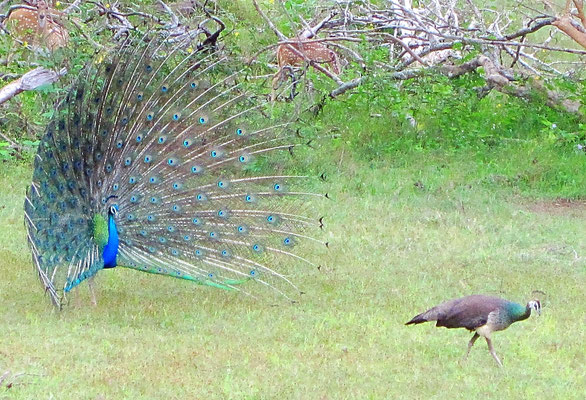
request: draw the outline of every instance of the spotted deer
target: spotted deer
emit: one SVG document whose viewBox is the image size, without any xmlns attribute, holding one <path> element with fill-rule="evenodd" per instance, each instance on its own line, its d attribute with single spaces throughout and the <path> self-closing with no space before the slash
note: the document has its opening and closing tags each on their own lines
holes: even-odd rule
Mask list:
<svg viewBox="0 0 586 400">
<path fill-rule="evenodd" d="M 58 21 L 59 13 L 51 8 L 44 0 L 38 0 L 35 7 L 29 6 L 22 6 L 12 9 L 8 16 L 6 25 L 9 31 L 16 39 L 29 44 L 34 47 L 45 47 L 51 51 L 66 46 L 69 40 L 69 35 L 67 29 Z"/>
<path fill-rule="evenodd" d="M 287 80 L 287 77 L 292 75 L 291 71 L 292 67 L 297 67 L 305 64 L 315 66 L 315 64 L 325 64 L 333 74 L 337 75 L 340 73 L 340 69 L 336 53 L 330 49 L 322 42 L 308 41 L 298 38 L 296 42 L 280 44 L 276 50 L 277 56 L 278 72 L 273 76 L 271 101 L 275 102 L 277 95 L 277 90 L 281 81 Z M 289 70 L 288 75 L 285 70 Z"/>
</svg>

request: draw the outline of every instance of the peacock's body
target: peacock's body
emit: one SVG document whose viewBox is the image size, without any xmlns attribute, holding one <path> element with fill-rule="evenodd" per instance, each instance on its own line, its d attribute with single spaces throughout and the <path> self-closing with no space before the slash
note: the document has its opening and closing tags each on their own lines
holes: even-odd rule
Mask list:
<svg viewBox="0 0 586 400">
<path fill-rule="evenodd" d="M 294 246 L 309 237 L 304 234 L 304 228 L 320 223 L 299 210 L 299 203 L 288 199 L 308 195 L 294 188 L 304 177 L 279 173 L 279 165 L 275 164 L 270 174 L 254 172 L 268 169 L 266 157 L 280 150 L 290 152 L 298 136 L 289 134 L 288 121 L 273 122 L 263 111 L 264 100 L 247 94 L 237 73 L 230 72 L 225 58 L 210 53 L 184 52 L 162 40 L 129 39 L 113 56 L 101 57 L 83 71 L 78 82 L 60 105 L 42 140 L 35 160 L 34 173 L 25 203 L 25 221 L 34 262 L 42 283 L 56 305 L 61 307 L 67 292 L 102 269 L 119 266 L 191 280 L 204 285 L 250 292 L 242 283 L 252 281 L 284 294 L 294 286 L 279 270 L 285 260 L 308 260 L 294 252 Z"/>
</svg>

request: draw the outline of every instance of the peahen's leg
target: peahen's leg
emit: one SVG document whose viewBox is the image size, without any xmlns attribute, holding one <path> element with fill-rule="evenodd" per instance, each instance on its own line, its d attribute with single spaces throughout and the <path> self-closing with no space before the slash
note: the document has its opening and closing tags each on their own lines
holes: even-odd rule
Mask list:
<svg viewBox="0 0 586 400">
<path fill-rule="evenodd" d="M 494 349 L 491 341 L 487 336 L 486 338 L 487 344 L 490 352 L 493 357 L 499 366 L 499 367 L 503 367 L 503 366 Z"/>
<path fill-rule="evenodd" d="M 473 345 L 474 345 L 475 341 L 479 338 L 479 334 L 477 333 L 475 333 L 469 342 L 467 347 L 467 351 L 465 357 L 466 358 L 467 358 Z"/>
</svg>

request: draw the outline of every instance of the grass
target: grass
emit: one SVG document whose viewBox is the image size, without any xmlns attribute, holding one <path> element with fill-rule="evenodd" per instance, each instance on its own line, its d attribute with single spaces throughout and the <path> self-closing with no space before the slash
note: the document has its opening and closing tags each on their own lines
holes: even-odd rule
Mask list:
<svg viewBox="0 0 586 400">
<path fill-rule="evenodd" d="M 566 160 L 550 148 L 510 144 L 493 153 L 423 151 L 369 162 L 354 156 L 342 145 L 322 163 L 330 170 L 330 193 L 334 200 L 315 204 L 325 213 L 330 250 L 312 257 L 324 266 L 318 271 L 300 265 L 293 279 L 306 291 L 298 304 L 260 302 L 222 291 L 198 287 L 186 282 L 119 269 L 98 274 L 98 306 L 90 306 L 87 285 L 79 287 L 80 298 L 62 313 L 55 312 L 43 294 L 32 267 L 23 228 L 22 203 L 30 172 L 29 164 L 5 163 L 0 173 L 0 269 L 2 276 L 0 283 L 0 371 L 25 372 L 10 389 L 0 388 L 0 399 L 127 399 L 194 398 L 227 399 L 335 399 L 434 398 L 579 399 L 586 384 L 585 370 L 584 291 L 586 284 L 586 206 L 580 200 L 560 208 L 552 199 L 561 196 L 584 197 L 585 157 Z M 431 324 L 413 327 L 402 325 L 414 315 L 448 298 L 475 293 L 493 294 L 524 303 L 535 289 L 546 293 L 543 314 L 494 335 L 494 345 L 506 368 L 499 370 L 481 340 L 466 361 L 461 360 L 471 334 L 463 330 L 436 329 Z M 568 167 L 576 168 L 570 180 L 553 182 L 549 177 Z M 539 156 L 540 163 L 531 163 L 531 156 Z"/>
</svg>

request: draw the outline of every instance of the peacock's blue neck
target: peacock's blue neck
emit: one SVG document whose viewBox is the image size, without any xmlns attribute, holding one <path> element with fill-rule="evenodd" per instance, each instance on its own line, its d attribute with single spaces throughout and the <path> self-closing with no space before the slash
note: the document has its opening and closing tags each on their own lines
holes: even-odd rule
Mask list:
<svg viewBox="0 0 586 400">
<path fill-rule="evenodd" d="M 116 267 L 117 263 L 116 262 L 119 246 L 119 238 L 116 224 L 113 215 L 109 213 L 108 224 L 108 241 L 106 245 L 103 250 L 104 268 L 111 268 Z"/>
</svg>

